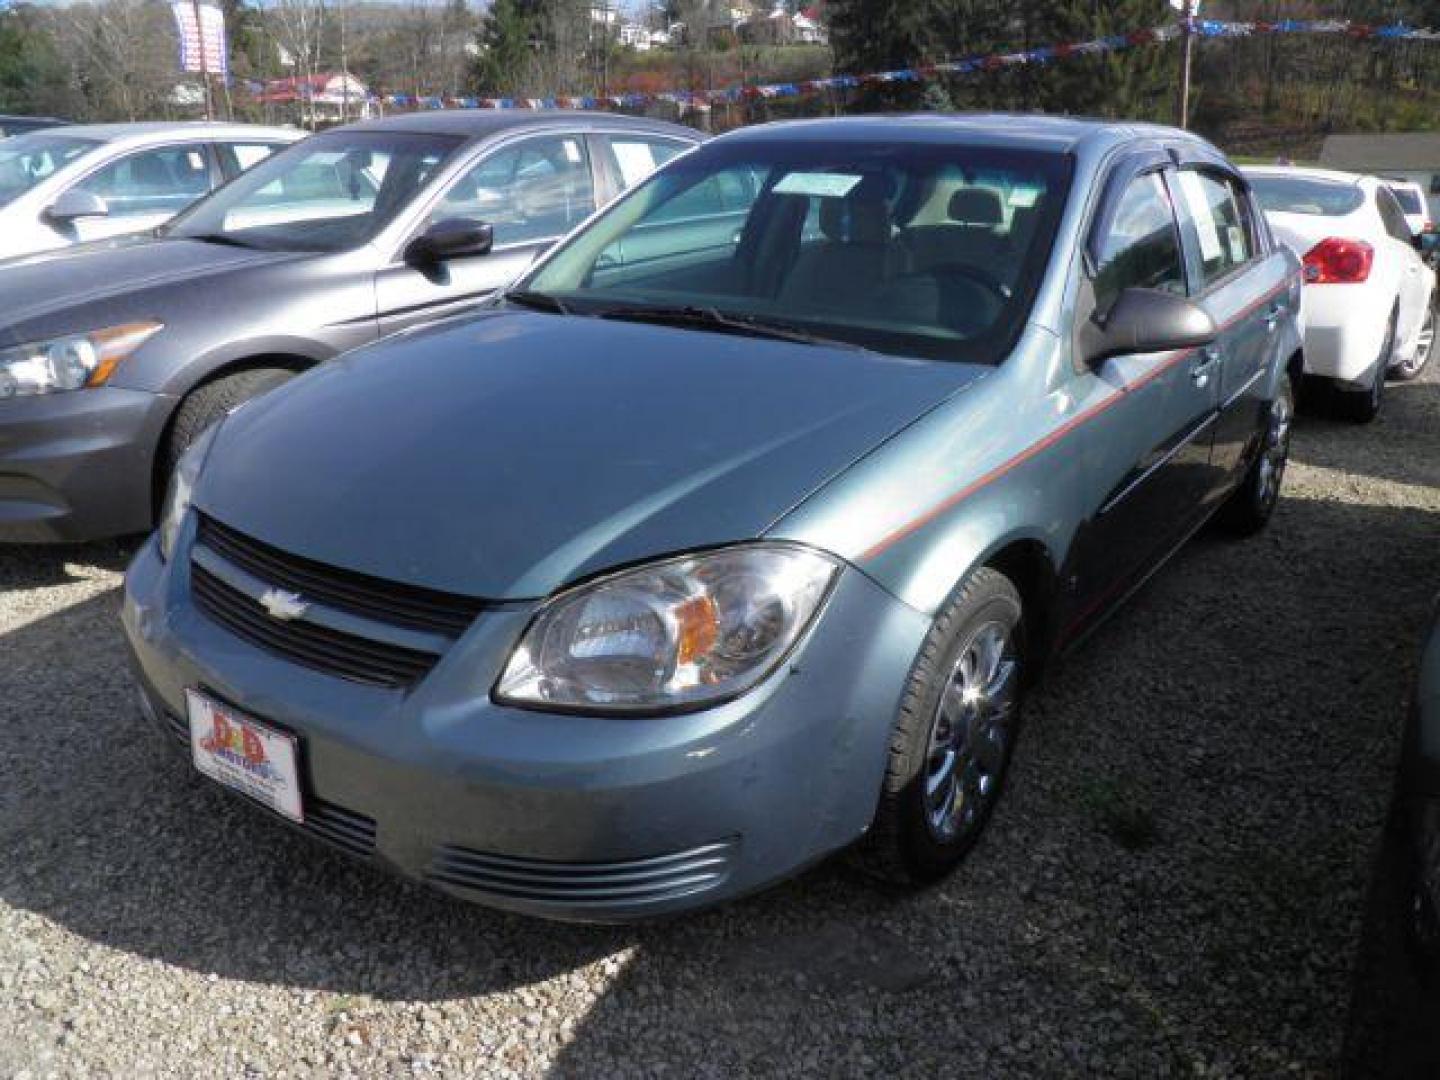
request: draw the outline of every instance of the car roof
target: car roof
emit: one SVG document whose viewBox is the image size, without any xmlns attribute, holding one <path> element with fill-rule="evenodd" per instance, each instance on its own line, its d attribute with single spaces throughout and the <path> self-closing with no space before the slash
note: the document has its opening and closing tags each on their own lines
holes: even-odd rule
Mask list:
<svg viewBox="0 0 1440 1080">
<path fill-rule="evenodd" d="M 1267 165 L 1265 166 L 1242 166 L 1242 171 L 1248 176 L 1267 176 L 1284 177 L 1288 176 L 1328 181 L 1343 184 L 1360 185 L 1368 181 L 1377 181 L 1377 178 L 1344 171 L 1314 167 Z"/>
<path fill-rule="evenodd" d="M 355 122 L 334 130 L 403 131 L 456 135 L 471 139 L 486 138 L 501 132 L 525 128 L 564 127 L 574 130 L 625 127 L 684 135 L 699 139 L 702 135 L 690 128 L 668 122 L 608 112 L 561 109 L 547 110 L 513 109 L 443 109 L 395 115 Z"/>
<path fill-rule="evenodd" d="M 175 137 L 268 137 L 298 139 L 306 133 L 297 129 L 235 123 L 200 121 L 183 121 L 179 122 L 133 122 L 66 125 L 63 134 L 68 137 L 88 138 L 104 142 L 127 140 L 145 141 Z"/>
<path fill-rule="evenodd" d="M 1180 129 L 1147 123 L 1023 113 L 920 113 L 916 114 L 882 114 L 780 122 L 741 129 L 720 137 L 726 141 L 766 141 L 774 139 L 813 141 L 835 140 L 885 143 L 900 140 L 920 142 L 950 141 L 958 136 L 968 142 L 1000 148 L 1027 148 L 1069 152 L 1088 142 L 1122 142 L 1141 139 L 1192 143 L 1198 148 L 1210 148 L 1204 140 Z"/>
</svg>

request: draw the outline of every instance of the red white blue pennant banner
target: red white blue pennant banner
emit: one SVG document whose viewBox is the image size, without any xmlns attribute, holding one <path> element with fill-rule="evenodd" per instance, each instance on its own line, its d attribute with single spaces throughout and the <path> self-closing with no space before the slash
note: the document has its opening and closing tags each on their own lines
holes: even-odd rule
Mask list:
<svg viewBox="0 0 1440 1080">
<path fill-rule="evenodd" d="M 392 107 L 420 109 L 465 108 L 514 109 L 556 109 L 641 108 L 658 102 L 694 107 L 799 97 L 889 84 L 926 81 L 939 76 L 966 76 L 1029 66 L 1044 65 L 1077 57 L 1112 54 L 1136 47 L 1173 41 L 1184 35 L 1183 23 L 1079 42 L 861 75 L 840 75 L 801 82 L 732 87 L 706 93 L 684 91 L 545 98 L 442 97 L 387 94 L 371 99 Z M 1411 28 L 1403 24 L 1377 25 L 1340 20 L 1297 20 L 1241 22 L 1190 19 L 1191 32 L 1204 38 L 1243 37 L 1270 34 L 1337 34 L 1361 40 L 1440 42 L 1440 31 Z"/>
</svg>

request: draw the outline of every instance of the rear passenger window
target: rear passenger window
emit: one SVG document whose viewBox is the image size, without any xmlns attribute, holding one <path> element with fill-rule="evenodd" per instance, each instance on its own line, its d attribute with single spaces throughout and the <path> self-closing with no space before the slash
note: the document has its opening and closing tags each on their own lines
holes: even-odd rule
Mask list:
<svg viewBox="0 0 1440 1080">
<path fill-rule="evenodd" d="M 1175 216 L 1168 192 L 1159 174 L 1152 173 L 1134 179 L 1122 195 L 1113 219 L 1097 249 L 1097 270 L 1094 283 L 1098 311 L 1107 312 L 1121 292 L 1129 288 L 1145 288 L 1183 295 L 1186 291 L 1184 267 Z"/>
<path fill-rule="evenodd" d="M 1249 261 L 1254 253 L 1247 204 L 1230 180 L 1209 173 L 1187 170 L 1179 173 L 1179 185 L 1186 209 L 1195 227 L 1204 282 L 1207 286 L 1221 279 Z"/>
<path fill-rule="evenodd" d="M 1393 193 L 1387 188 L 1377 188 L 1376 196 L 1381 218 L 1387 232 L 1392 238 L 1407 244 L 1412 242 L 1413 234 L 1405 217 Z"/>
</svg>

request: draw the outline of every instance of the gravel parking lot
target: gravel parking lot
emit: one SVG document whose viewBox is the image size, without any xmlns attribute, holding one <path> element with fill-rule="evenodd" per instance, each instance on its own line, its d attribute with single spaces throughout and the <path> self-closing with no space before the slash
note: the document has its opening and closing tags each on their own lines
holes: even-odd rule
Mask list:
<svg viewBox="0 0 1440 1080">
<path fill-rule="evenodd" d="M 1369 874 L 1384 820 L 1416 638 L 1440 578 L 1440 382 L 1393 388 L 1382 421 L 1364 430 L 1310 416 L 1299 426 L 1285 500 L 1268 534 L 1242 544 L 1205 535 L 1083 647 L 1032 702 L 1010 792 L 981 846 L 953 880 L 920 896 L 888 893 L 837 860 L 771 892 L 715 912 L 637 930 L 558 926 L 470 908 L 330 854 L 205 785 L 134 714 L 116 615 L 125 544 L 0 554 L 0 1076 L 627 1075 L 873 1074 L 1325 1077 L 1337 1070 Z"/>
</svg>

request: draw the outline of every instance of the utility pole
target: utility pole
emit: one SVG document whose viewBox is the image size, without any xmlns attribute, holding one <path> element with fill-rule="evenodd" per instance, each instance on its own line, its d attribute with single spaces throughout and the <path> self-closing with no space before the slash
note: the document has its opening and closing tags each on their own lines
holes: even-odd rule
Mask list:
<svg viewBox="0 0 1440 1080">
<path fill-rule="evenodd" d="M 214 119 L 214 115 L 212 95 L 206 50 L 206 41 L 201 9 L 200 0 L 191 0 L 196 26 L 199 50 L 200 66 L 204 96 L 205 119 L 209 121 Z"/>
<path fill-rule="evenodd" d="M 1198 13 L 1199 0 L 1171 0 L 1173 6 L 1177 6 L 1181 13 L 1181 28 L 1183 56 L 1178 108 L 1177 126 L 1187 130 L 1189 122 L 1194 42 L 1194 32 L 1193 21 Z"/>
</svg>

